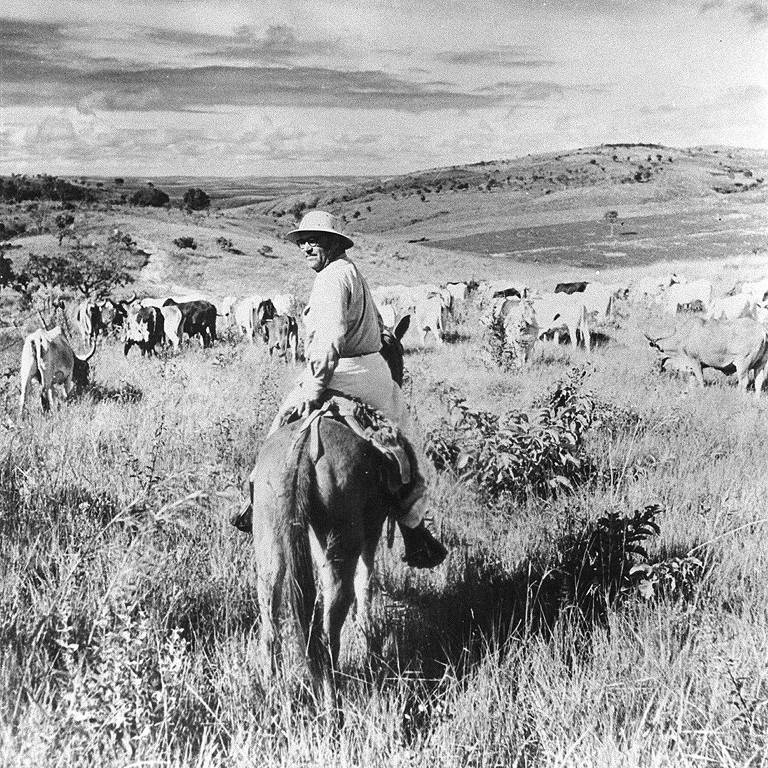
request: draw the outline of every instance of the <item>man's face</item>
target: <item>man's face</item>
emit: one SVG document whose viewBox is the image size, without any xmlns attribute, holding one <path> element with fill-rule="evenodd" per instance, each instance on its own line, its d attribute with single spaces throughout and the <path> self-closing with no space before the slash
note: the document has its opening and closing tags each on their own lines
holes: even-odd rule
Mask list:
<svg viewBox="0 0 768 768">
<path fill-rule="evenodd" d="M 337 239 L 332 235 L 324 233 L 314 233 L 310 232 L 302 236 L 297 242 L 297 244 L 304 254 L 307 263 L 314 271 L 319 272 L 339 254 L 339 244 Z"/>
</svg>

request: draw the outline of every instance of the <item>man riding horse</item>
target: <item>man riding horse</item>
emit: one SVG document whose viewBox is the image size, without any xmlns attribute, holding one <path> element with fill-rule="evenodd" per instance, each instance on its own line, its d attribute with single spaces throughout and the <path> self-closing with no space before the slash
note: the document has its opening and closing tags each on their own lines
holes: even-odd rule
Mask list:
<svg viewBox="0 0 768 768">
<path fill-rule="evenodd" d="M 288 233 L 287 238 L 299 246 L 308 264 L 317 274 L 304 315 L 306 332 L 305 347 L 307 367 L 285 399 L 270 429 L 270 435 L 293 417 L 304 418 L 320 407 L 328 393 L 332 392 L 356 399 L 376 409 L 402 431 L 407 423 L 407 412 L 401 389 L 393 380 L 389 367 L 381 354 L 383 325 L 368 285 L 358 268 L 346 255 L 346 250 L 353 246 L 353 240 L 340 232 L 335 217 L 325 211 L 313 210 L 303 217 L 298 228 Z M 424 481 L 418 470 L 414 452 L 409 446 L 412 479 L 405 497 L 398 500 L 397 520 L 405 545 L 404 561 L 412 567 L 432 568 L 444 561 L 447 551 L 425 526 L 426 501 Z"/>
</svg>

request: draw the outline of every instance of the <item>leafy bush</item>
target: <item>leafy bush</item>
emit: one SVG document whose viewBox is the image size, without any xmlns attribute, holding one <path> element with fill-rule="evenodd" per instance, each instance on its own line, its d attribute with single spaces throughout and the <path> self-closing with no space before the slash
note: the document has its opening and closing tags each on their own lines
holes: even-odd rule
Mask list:
<svg viewBox="0 0 768 768">
<path fill-rule="evenodd" d="M 554 565 L 545 578 L 549 589 L 556 588 L 559 593 L 559 602 L 562 607 L 576 608 L 589 622 L 601 618 L 609 607 L 614 609 L 625 599 L 636 593 L 637 578 L 633 577 L 633 570 L 649 560 L 645 545 L 649 537 L 660 532 L 656 518 L 662 511 L 658 505 L 648 505 L 642 511 L 636 510 L 632 515 L 622 516 L 615 512 L 610 512 L 578 533 L 564 537 L 559 544 Z"/>
<path fill-rule="evenodd" d="M 186 208 L 190 210 L 202 210 L 207 209 L 210 205 L 210 198 L 206 192 L 199 188 L 189 188 L 184 194 L 183 199 L 183 203 Z"/>
<path fill-rule="evenodd" d="M 654 563 L 637 563 L 630 570 L 630 577 L 636 590 L 640 596 L 647 600 L 660 596 L 679 597 L 685 600 L 690 600 L 693 596 L 696 585 L 703 573 L 704 567 L 702 562 L 697 558 L 689 554 L 682 557 L 674 557 Z"/>
<path fill-rule="evenodd" d="M 169 203 L 170 198 L 165 192 L 152 186 L 147 187 L 136 191 L 131 195 L 130 200 L 131 204 L 141 206 L 161 207 Z"/>
<path fill-rule="evenodd" d="M 222 236 L 216 239 L 216 244 L 223 250 L 233 254 L 240 255 L 244 252 L 237 248 L 233 245 L 232 241 Z"/>
<path fill-rule="evenodd" d="M 144 615 L 136 619 L 126 612 L 111 615 L 105 611 L 97 620 L 87 641 L 74 627 L 65 609 L 58 622 L 56 642 L 60 650 L 58 662 L 65 672 L 66 688 L 63 692 L 64 713 L 59 737 L 71 746 L 76 745 L 94 757 L 101 755 L 132 754 L 141 739 L 180 724 L 189 717 L 190 701 L 185 684 L 191 670 L 188 646 L 177 626 L 164 634 Z"/>
<path fill-rule="evenodd" d="M 22 234 L 26 231 L 26 224 L 18 219 L 14 219 L 13 221 L 0 221 L 0 239 L 9 240 Z"/>
<path fill-rule="evenodd" d="M 173 244 L 178 248 L 183 249 L 187 249 L 196 250 L 197 245 L 193 237 L 189 236 L 183 236 L 173 240 Z"/>
<path fill-rule="evenodd" d="M 136 240 L 128 233 L 116 228 L 110 234 L 108 238 L 108 243 L 124 247 L 130 251 L 136 246 Z"/>
<path fill-rule="evenodd" d="M 570 491 L 592 473 L 592 464 L 584 449 L 584 435 L 594 421 L 594 398 L 580 389 L 586 370 L 574 369 L 565 380 L 558 383 L 548 397 L 547 402 L 533 420 L 524 412 L 510 410 L 502 418 L 486 412 L 470 409 L 463 398 L 453 396 L 449 409 L 459 414 L 451 425 L 444 421 L 442 427 L 428 435 L 426 453 L 438 470 L 453 472 L 465 482 L 472 484 L 489 501 L 503 501 L 532 495 L 545 498 L 564 491 Z"/>
<path fill-rule="evenodd" d="M 518 356 L 515 347 L 509 344 L 506 335 L 504 318 L 498 315 L 482 321 L 487 325 L 487 331 L 484 337 L 484 349 L 494 364 L 505 370 L 517 370 L 519 366 Z"/>
</svg>

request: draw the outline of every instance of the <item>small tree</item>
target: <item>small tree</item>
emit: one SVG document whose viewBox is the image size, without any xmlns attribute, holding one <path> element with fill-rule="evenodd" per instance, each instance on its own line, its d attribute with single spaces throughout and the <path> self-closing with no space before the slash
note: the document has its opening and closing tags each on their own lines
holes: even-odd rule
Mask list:
<svg viewBox="0 0 768 768">
<path fill-rule="evenodd" d="M 86 296 L 105 294 L 134 280 L 129 270 L 130 263 L 124 252 L 110 247 L 100 253 L 84 250 L 79 245 L 66 253 L 52 256 L 30 253 L 26 266 L 21 275 L 25 293 L 33 292 L 40 287 L 50 289 L 54 287 L 65 290 L 75 290 Z"/>
<path fill-rule="evenodd" d="M 55 218 L 55 223 L 58 230 L 58 242 L 60 246 L 64 238 L 67 234 L 71 234 L 75 220 L 75 215 L 62 213 L 57 215 Z"/>
<path fill-rule="evenodd" d="M 4 288 L 9 285 L 13 285 L 16 277 L 11 259 L 6 256 L 0 248 L 0 289 Z"/>
<path fill-rule="evenodd" d="M 183 197 L 183 205 L 189 210 L 202 210 L 207 209 L 210 205 L 210 198 L 206 192 L 198 188 L 190 188 L 185 193 Z"/>
<path fill-rule="evenodd" d="M 155 188 L 151 183 L 146 188 L 138 190 L 131 196 L 130 201 L 133 205 L 161 207 L 167 204 L 170 198 L 166 193 L 159 189 Z"/>
<path fill-rule="evenodd" d="M 610 237 L 613 238 L 614 236 L 614 227 L 618 219 L 618 212 L 614 210 L 610 210 L 605 213 L 603 217 L 604 221 L 609 224 L 610 230 Z"/>
</svg>

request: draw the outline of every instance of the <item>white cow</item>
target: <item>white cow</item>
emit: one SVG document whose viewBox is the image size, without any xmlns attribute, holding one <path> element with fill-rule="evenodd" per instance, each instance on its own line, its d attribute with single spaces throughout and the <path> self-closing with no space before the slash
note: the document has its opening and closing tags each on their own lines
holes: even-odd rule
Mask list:
<svg viewBox="0 0 768 768">
<path fill-rule="evenodd" d="M 257 313 L 259 307 L 267 298 L 260 295 L 253 295 L 236 300 L 231 309 L 231 314 L 234 318 L 234 326 L 253 343 L 259 324 Z"/>
<path fill-rule="evenodd" d="M 271 300 L 274 306 L 276 315 L 288 315 L 296 317 L 300 314 L 300 309 L 298 300 L 292 293 L 285 293 L 283 294 L 272 295 Z"/>
<path fill-rule="evenodd" d="M 612 316 L 615 297 L 619 289 L 617 287 L 600 283 L 589 283 L 580 295 L 588 313 L 594 316 L 597 321 L 608 319 Z"/>
<path fill-rule="evenodd" d="M 397 322 L 397 318 L 394 307 L 390 304 L 386 304 L 378 308 L 379 312 L 384 327 L 390 330 L 394 329 Z"/>
<path fill-rule="evenodd" d="M 462 303 L 468 300 L 469 290 L 468 283 L 464 282 L 450 282 L 446 284 L 445 288 L 451 296 L 454 303 Z"/>
<path fill-rule="evenodd" d="M 422 344 L 426 345 L 427 334 L 431 331 L 435 339 L 438 346 L 443 345 L 445 328 L 447 317 L 447 309 L 439 296 L 431 296 L 431 297 L 419 300 L 416 304 L 414 313 L 415 317 L 415 327 L 422 337 Z"/>
<path fill-rule="evenodd" d="M 183 318 L 181 311 L 176 305 L 171 305 L 159 308 L 163 318 L 163 329 L 165 341 L 171 344 L 174 349 L 178 351 L 183 334 L 182 326 Z"/>
<path fill-rule="evenodd" d="M 87 386 L 89 371 L 88 360 L 93 356 L 96 346 L 94 339 L 88 354 L 83 358 L 79 358 L 73 351 L 60 326 L 49 330 L 38 329 L 26 337 L 23 345 L 20 368 L 21 389 L 19 415 L 23 415 L 25 404 L 27 388 L 32 379 L 37 379 L 41 386 L 41 399 L 43 410 L 47 411 L 55 400 L 54 384 L 63 388 L 65 397 L 69 396 L 74 388 Z"/>
<path fill-rule="evenodd" d="M 745 282 L 741 287 L 741 293 L 750 295 L 755 302 L 761 303 L 765 301 L 768 293 L 768 277 L 757 281 Z"/>
<path fill-rule="evenodd" d="M 741 293 L 733 296 L 726 296 L 713 300 L 706 309 L 706 319 L 727 320 L 735 320 L 744 317 L 753 317 L 756 304 L 752 295 L 745 293 Z"/>
<path fill-rule="evenodd" d="M 167 299 L 167 297 L 160 298 L 152 297 L 143 297 L 139 303 L 141 307 L 151 307 L 162 308 L 163 304 Z"/>
<path fill-rule="evenodd" d="M 234 296 L 227 296 L 222 299 L 220 303 L 216 305 L 218 314 L 229 319 L 231 315 L 233 305 L 238 301 L 238 298 Z"/>
<path fill-rule="evenodd" d="M 556 343 L 559 343 L 560 332 L 562 328 L 566 328 L 569 334 L 572 346 L 576 347 L 578 343 L 578 333 L 581 333 L 583 343 L 587 351 L 591 351 L 591 336 L 587 309 L 580 294 L 560 294 L 547 294 L 533 302 L 539 329 L 539 338 L 549 332 L 554 332 Z"/>
</svg>

